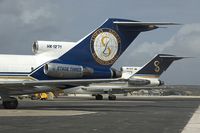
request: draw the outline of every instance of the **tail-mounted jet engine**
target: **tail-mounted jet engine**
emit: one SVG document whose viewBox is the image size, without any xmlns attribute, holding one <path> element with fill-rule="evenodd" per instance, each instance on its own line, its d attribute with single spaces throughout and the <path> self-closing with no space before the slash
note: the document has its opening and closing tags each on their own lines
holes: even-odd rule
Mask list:
<svg viewBox="0 0 200 133">
<path fill-rule="evenodd" d="M 89 68 L 83 68 L 83 66 L 75 65 L 66 64 L 54 63 L 47 63 L 49 64 L 45 64 L 44 68 L 44 72 L 47 76 L 55 78 L 80 78 L 84 76 L 91 75 L 93 73 L 93 69 Z"/>
<path fill-rule="evenodd" d="M 91 77 L 95 72 L 95 70 L 91 68 L 87 67 L 85 67 L 78 65 L 65 64 L 57 63 L 48 63 L 44 65 L 44 74 L 45 74 L 50 77 L 57 78 L 62 78 L 60 79 L 68 78 L 71 79 L 69 78 L 74 78 Z M 111 69 L 110 72 L 110 76 L 107 78 L 116 78 L 121 77 L 121 72 L 116 70 L 117 69 Z M 102 71 L 98 70 L 98 72 L 104 73 L 104 71 Z"/>
<path fill-rule="evenodd" d="M 136 86 L 146 86 L 144 85 L 149 86 L 159 86 L 164 85 L 164 82 L 158 79 L 129 79 L 128 81 L 129 85 Z"/>
<path fill-rule="evenodd" d="M 69 42 L 53 41 L 35 41 L 32 46 L 32 51 L 35 55 L 38 54 L 52 51 L 53 52 L 59 52 L 64 51 L 68 48 L 66 47 L 73 47 L 75 44 L 75 42 Z"/>
</svg>

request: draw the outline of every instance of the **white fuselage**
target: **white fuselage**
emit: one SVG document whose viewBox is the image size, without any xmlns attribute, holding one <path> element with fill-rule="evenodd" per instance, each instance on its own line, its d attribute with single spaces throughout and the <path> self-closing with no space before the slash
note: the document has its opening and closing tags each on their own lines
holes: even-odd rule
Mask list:
<svg viewBox="0 0 200 133">
<path fill-rule="evenodd" d="M 45 63 L 58 58 L 64 54 L 76 45 L 76 43 L 70 42 L 65 42 L 45 41 L 38 41 L 37 49 L 36 50 L 32 50 L 34 51 L 34 55 L 17 55 L 1 54 L 0 57 L 0 81 L 9 81 L 28 80 L 37 80 L 29 76 L 30 74 L 41 66 Z M 48 46 L 59 46 L 59 48 L 52 47 L 48 48 Z"/>
</svg>

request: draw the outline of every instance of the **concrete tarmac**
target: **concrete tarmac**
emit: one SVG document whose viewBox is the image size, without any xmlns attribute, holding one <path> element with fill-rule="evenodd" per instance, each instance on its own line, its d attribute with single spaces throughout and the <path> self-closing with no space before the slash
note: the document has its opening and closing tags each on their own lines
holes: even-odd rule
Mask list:
<svg viewBox="0 0 200 133">
<path fill-rule="evenodd" d="M 19 101 L 19 108 L 15 110 L 6 110 L 1 107 L 0 112 L 0 133 L 11 133 L 15 132 L 26 133 L 40 132 L 45 133 L 80 133 L 106 133 L 110 132 L 117 133 L 178 133 L 182 131 L 200 104 L 200 98 L 172 98 L 159 100 L 159 97 L 155 98 L 151 97 L 148 101 L 148 97 L 140 98 L 136 100 L 136 98 L 127 97 L 120 97 L 115 101 L 110 101 L 106 100 L 98 101 L 92 99 L 88 97 L 64 97 L 53 100 L 55 101 L 39 101 L 23 100 Z"/>
</svg>

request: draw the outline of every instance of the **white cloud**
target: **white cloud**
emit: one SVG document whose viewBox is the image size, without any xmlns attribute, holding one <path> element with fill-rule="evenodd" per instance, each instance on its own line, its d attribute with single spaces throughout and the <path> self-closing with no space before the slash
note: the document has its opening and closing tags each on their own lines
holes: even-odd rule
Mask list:
<svg viewBox="0 0 200 133">
<path fill-rule="evenodd" d="M 140 44 L 136 46 L 131 54 L 131 56 L 138 57 L 144 56 L 146 55 L 151 56 L 155 54 L 162 53 L 172 53 L 177 55 L 196 56 L 200 56 L 200 24 L 190 24 L 183 26 L 176 34 L 167 41 L 160 44 L 155 42 L 147 42 Z"/>
<path fill-rule="evenodd" d="M 33 24 L 37 21 L 41 21 L 41 19 L 45 19 L 49 17 L 50 15 L 50 13 L 45 10 L 41 8 L 40 9 L 33 11 L 25 10 L 27 11 L 22 12 L 21 16 L 20 17 L 22 21 L 26 24 Z"/>
<path fill-rule="evenodd" d="M 24 24 L 33 24 L 37 22 L 38 21 L 44 21 L 48 19 L 49 17 L 50 19 L 52 15 L 51 15 L 52 13 L 50 9 L 51 7 L 51 5 L 46 3 L 47 4 L 40 4 L 34 1 L 26 1 L 22 0 L 18 3 L 21 9 L 20 19 L 21 19 L 23 23 L 24 21 Z"/>
<path fill-rule="evenodd" d="M 52 11 L 53 4 L 46 1 L 46 4 L 45 1 L 41 2 L 42 1 L 29 0 L 18 0 L 16 1 L 2 1 L 0 4 L 0 17 L 6 21 L 10 21 L 12 18 L 12 22 L 14 23 L 17 22 L 21 22 L 21 25 L 26 24 L 34 24 L 38 21 L 40 22 L 45 21 L 50 18 L 51 18 L 52 14 L 53 14 Z M 3 22 L 3 20 L 0 21 Z"/>
</svg>

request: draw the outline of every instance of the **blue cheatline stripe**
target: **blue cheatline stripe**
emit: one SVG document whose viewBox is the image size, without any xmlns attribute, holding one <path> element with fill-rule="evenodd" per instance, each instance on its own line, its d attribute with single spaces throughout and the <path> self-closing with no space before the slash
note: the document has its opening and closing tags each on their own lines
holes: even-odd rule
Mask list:
<svg viewBox="0 0 200 133">
<path fill-rule="evenodd" d="M 31 73 L 24 72 L 0 72 L 0 76 L 27 76 Z"/>
<path fill-rule="evenodd" d="M 38 80 L 32 77 L 27 75 L 25 76 L 20 76 L 22 75 L 18 76 L 13 75 L 11 76 L 0 76 L 0 79 L 9 80 L 7 79 L 14 80 L 20 80 L 18 79 L 23 80 Z"/>
</svg>

